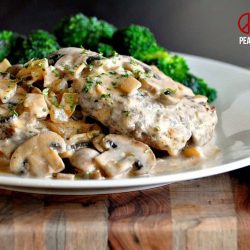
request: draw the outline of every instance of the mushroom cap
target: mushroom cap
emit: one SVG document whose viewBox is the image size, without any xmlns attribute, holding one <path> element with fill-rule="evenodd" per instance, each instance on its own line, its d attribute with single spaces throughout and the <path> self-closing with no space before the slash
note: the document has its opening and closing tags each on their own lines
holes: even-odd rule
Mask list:
<svg viewBox="0 0 250 250">
<path fill-rule="evenodd" d="M 61 158 L 58 153 L 64 152 L 66 149 L 66 144 L 63 138 L 57 134 L 53 132 L 45 132 L 37 135 L 33 137 L 26 141 L 17 148 L 13 154 L 10 161 L 10 168 L 11 172 L 18 174 L 29 174 L 33 176 L 51 176 L 51 174 L 61 172 L 64 168 L 64 164 Z"/>
<path fill-rule="evenodd" d="M 99 155 L 99 152 L 93 149 L 89 148 L 82 148 L 74 153 L 70 158 L 70 162 L 71 164 L 82 172 L 87 173 L 92 172 L 97 169 L 93 161 L 94 158 Z"/>
<path fill-rule="evenodd" d="M 103 138 L 103 144 L 107 150 L 95 158 L 95 162 L 106 175 L 108 177 L 115 177 L 130 173 L 133 174 L 139 174 L 137 175 L 147 174 L 151 168 L 155 166 L 156 162 L 155 156 L 149 146 L 143 143 L 123 135 L 110 134 Z"/>
<path fill-rule="evenodd" d="M 98 132 L 100 131 L 94 130 L 86 133 L 72 135 L 66 142 L 67 143 L 66 148 L 67 150 L 62 154 L 60 155 L 64 158 L 67 158 L 71 157 L 74 153 L 75 152 L 82 148 L 84 148 L 88 146 L 93 138 L 100 133 Z"/>
</svg>

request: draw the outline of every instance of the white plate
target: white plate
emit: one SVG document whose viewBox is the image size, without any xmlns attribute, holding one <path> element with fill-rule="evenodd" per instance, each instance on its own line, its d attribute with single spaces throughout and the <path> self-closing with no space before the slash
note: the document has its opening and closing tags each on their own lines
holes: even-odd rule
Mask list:
<svg viewBox="0 0 250 250">
<path fill-rule="evenodd" d="M 79 180 L 75 181 L 65 180 L 55 180 L 28 178 L 0 175 L 0 185 L 2 188 L 27 192 L 57 194 L 69 194 L 73 195 L 86 194 L 97 194 L 122 192 L 145 189 L 180 181 L 204 177 L 226 172 L 244 167 L 250 164 L 250 71 L 236 66 L 209 59 L 188 55 L 183 55 L 187 60 L 192 72 L 206 79 L 209 84 L 218 90 L 218 99 L 214 104 L 217 110 L 219 121 L 216 131 L 217 137 L 217 144 L 221 150 L 222 154 L 217 160 L 211 159 L 206 161 L 201 164 L 195 165 L 189 169 L 179 168 L 158 176 L 144 177 L 139 177 L 127 179 L 101 180 Z"/>
</svg>

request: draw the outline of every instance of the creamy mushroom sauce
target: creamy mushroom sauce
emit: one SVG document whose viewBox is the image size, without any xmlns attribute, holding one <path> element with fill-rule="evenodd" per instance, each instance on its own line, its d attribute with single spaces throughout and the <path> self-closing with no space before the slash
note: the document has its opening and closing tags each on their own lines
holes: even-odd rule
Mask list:
<svg viewBox="0 0 250 250">
<path fill-rule="evenodd" d="M 215 109 L 207 104 L 207 98 L 203 96 L 195 96 L 190 89 L 166 76 L 155 67 L 151 67 L 131 57 L 116 54 L 110 58 L 105 58 L 100 54 L 80 48 L 65 48 L 52 55 L 48 59 L 32 60 L 23 65 L 10 65 L 6 59 L 0 63 L 0 132 L 0 159 L 1 171 L 14 173 L 20 175 L 63 179 L 86 178 L 94 179 L 117 178 L 126 176 L 143 175 L 157 172 L 157 167 L 160 173 L 164 162 L 155 158 L 154 150 L 160 150 L 167 160 L 165 165 L 173 165 L 173 161 L 178 162 L 195 162 L 207 157 L 202 151 L 202 147 L 208 143 L 213 136 L 217 118 Z M 88 117 L 92 118 L 92 122 L 88 123 Z"/>
</svg>

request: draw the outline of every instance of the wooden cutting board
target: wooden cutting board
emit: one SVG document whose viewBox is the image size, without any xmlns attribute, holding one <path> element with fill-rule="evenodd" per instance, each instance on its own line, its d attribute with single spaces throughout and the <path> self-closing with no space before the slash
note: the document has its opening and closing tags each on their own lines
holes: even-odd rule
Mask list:
<svg viewBox="0 0 250 250">
<path fill-rule="evenodd" d="M 180 249 L 201 250 L 205 249 L 220 250 L 250 249 L 250 170 L 246 168 L 231 173 L 190 181 L 183 182 L 145 191 L 141 191 L 109 195 L 87 196 L 59 196 L 27 194 L 2 190 L 0 192 L 0 250 L 20 250 L 33 249 L 37 250 L 44 249 L 52 250 L 61 249 L 85 249 L 89 250 L 124 249 L 134 250 L 141 249 Z"/>
</svg>

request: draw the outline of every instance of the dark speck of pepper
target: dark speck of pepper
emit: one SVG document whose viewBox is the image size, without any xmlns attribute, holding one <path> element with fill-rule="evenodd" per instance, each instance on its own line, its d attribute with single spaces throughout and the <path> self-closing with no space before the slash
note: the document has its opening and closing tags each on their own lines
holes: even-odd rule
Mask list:
<svg viewBox="0 0 250 250">
<path fill-rule="evenodd" d="M 56 150 L 60 149 L 59 150 L 61 149 L 61 145 L 59 143 L 53 142 L 50 144 L 50 147 L 53 149 L 58 149 Z"/>
<path fill-rule="evenodd" d="M 133 166 L 136 170 L 140 170 L 143 166 L 143 164 L 141 163 L 142 162 L 138 160 L 134 162 Z"/>
<path fill-rule="evenodd" d="M 100 60 L 101 59 L 100 56 L 91 56 L 86 59 L 86 62 L 89 66 L 91 64 L 96 60 Z"/>
<path fill-rule="evenodd" d="M 49 56 L 48 61 L 49 65 L 50 65 L 54 66 L 57 61 L 62 57 L 65 55 L 59 54 L 53 54 Z"/>
<path fill-rule="evenodd" d="M 117 146 L 113 141 L 109 140 L 107 142 L 109 146 L 113 148 L 117 148 Z"/>
</svg>

